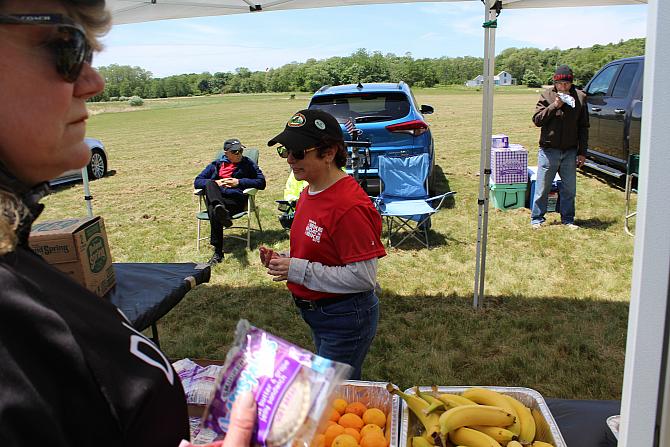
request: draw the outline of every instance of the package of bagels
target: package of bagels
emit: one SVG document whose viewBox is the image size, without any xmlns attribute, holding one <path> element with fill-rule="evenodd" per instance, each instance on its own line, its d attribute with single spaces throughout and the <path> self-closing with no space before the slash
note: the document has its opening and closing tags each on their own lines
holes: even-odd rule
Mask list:
<svg viewBox="0 0 670 447">
<path fill-rule="evenodd" d="M 330 415 L 330 396 L 349 376 L 351 369 L 349 365 L 325 359 L 254 326 L 245 320 L 239 320 L 234 342 L 226 357 L 225 363 L 213 395 L 202 419 L 203 426 L 225 436 L 229 425 L 232 406 L 237 396 L 246 391 L 253 392 L 257 405 L 256 444 L 269 447 L 296 447 L 308 446 L 322 420 Z"/>
</svg>

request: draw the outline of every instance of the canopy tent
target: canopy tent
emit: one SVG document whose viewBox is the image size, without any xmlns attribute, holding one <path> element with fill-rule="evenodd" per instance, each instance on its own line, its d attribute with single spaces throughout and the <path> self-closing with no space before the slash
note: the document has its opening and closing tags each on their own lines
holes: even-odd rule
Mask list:
<svg viewBox="0 0 670 447">
<path fill-rule="evenodd" d="M 670 188 L 670 151 L 666 150 L 667 142 L 662 127 L 670 121 L 670 95 L 663 94 L 670 67 L 670 2 L 666 0 L 649 0 L 645 69 L 639 192 L 635 248 L 622 407 L 622 422 L 619 440 L 621 446 L 639 446 L 670 445 L 670 370 L 666 364 L 669 352 L 670 310 L 667 304 L 670 293 L 670 233 L 667 229 L 667 192 Z M 485 34 L 484 72 L 485 78 L 482 111 L 480 178 L 478 235 L 474 303 L 478 307 L 483 299 L 488 215 L 488 188 L 490 164 L 490 145 L 493 110 L 493 68 L 495 52 L 495 28 L 491 26 L 496 15 L 494 5 L 501 8 L 549 8 L 644 4 L 645 0 L 485 0 L 484 12 Z M 408 0 L 112 0 L 106 0 L 116 24 L 132 23 L 155 20 L 298 9 L 388 3 L 413 3 Z M 441 0 L 446 1 L 479 1 L 475 0 Z"/>
<path fill-rule="evenodd" d="M 276 0 L 108 0 L 115 24 L 132 23 L 166 19 L 237 14 L 253 12 L 345 6 L 396 3 L 428 2 L 432 0 Z M 647 4 L 647 0 L 502 0 L 503 8 L 542 8 L 622 5 Z M 438 0 L 436 2 L 478 2 L 481 0 Z M 487 0 L 492 4 L 493 0 Z"/>
</svg>

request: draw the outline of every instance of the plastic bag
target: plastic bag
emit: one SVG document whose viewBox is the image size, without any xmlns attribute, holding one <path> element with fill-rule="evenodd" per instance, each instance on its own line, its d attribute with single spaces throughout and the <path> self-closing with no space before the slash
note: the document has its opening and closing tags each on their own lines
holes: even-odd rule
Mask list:
<svg viewBox="0 0 670 447">
<path fill-rule="evenodd" d="M 259 445 L 271 447 L 284 447 L 300 445 L 308 446 L 323 418 L 329 417 L 330 396 L 337 386 L 347 379 L 352 369 L 349 365 L 325 359 L 251 325 L 245 320 L 240 320 L 237 326 L 235 340 L 227 355 L 223 370 L 215 391 L 203 417 L 203 426 L 220 434 L 225 434 L 228 428 L 232 406 L 237 396 L 246 391 L 253 391 L 258 410 L 255 441 Z"/>
</svg>

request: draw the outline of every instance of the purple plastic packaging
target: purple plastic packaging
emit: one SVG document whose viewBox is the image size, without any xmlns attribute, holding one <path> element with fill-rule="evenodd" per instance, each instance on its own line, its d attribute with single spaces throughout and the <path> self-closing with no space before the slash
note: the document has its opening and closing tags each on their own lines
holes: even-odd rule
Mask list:
<svg viewBox="0 0 670 447">
<path fill-rule="evenodd" d="M 308 445 L 314 434 L 325 409 L 328 408 L 329 396 L 348 376 L 351 370 L 351 366 L 325 359 L 251 325 L 245 320 L 240 320 L 237 326 L 235 340 L 226 357 L 222 372 L 211 400 L 203 418 L 203 426 L 220 434 L 227 433 L 233 403 L 240 394 L 247 391 L 253 392 L 257 405 L 256 443 L 263 446 L 267 445 L 275 416 L 286 409 L 280 405 L 282 399 L 294 384 L 300 387 L 299 395 L 301 412 L 289 427 L 279 427 L 274 431 L 287 435 L 271 447 L 289 446 L 297 440 L 299 444 Z"/>
</svg>

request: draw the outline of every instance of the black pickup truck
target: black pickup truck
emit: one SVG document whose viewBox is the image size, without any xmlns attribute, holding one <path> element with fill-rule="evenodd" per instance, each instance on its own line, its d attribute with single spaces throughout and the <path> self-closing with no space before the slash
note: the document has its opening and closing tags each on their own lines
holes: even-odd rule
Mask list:
<svg viewBox="0 0 670 447">
<path fill-rule="evenodd" d="M 629 154 L 639 154 L 642 105 L 644 56 L 611 61 L 593 76 L 584 89 L 587 95 L 590 125 L 586 167 L 620 178 L 625 176 Z"/>
</svg>

